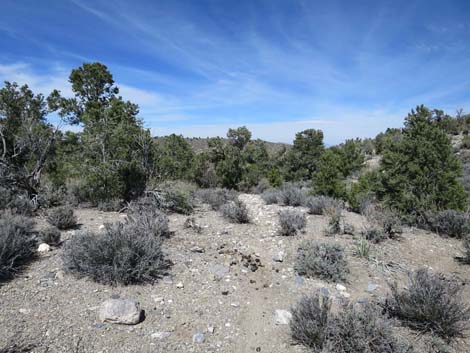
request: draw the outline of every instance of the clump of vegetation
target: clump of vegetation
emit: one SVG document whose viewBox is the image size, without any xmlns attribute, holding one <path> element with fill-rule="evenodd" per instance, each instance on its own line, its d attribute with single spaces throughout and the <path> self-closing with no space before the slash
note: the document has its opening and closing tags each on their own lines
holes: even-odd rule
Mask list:
<svg viewBox="0 0 470 353">
<path fill-rule="evenodd" d="M 296 210 L 281 210 L 278 215 L 279 215 L 279 222 L 280 226 L 278 234 L 282 236 L 293 236 L 304 229 L 306 225 L 306 217 L 304 213 Z"/>
<path fill-rule="evenodd" d="M 370 244 L 366 237 L 362 237 L 355 243 L 354 247 L 353 252 L 355 256 L 363 258 L 368 259 L 370 255 Z"/>
<path fill-rule="evenodd" d="M 122 200 L 118 199 L 110 199 L 112 200 L 100 201 L 97 206 L 100 211 L 107 212 L 119 212 L 123 208 L 123 204 Z"/>
<path fill-rule="evenodd" d="M 6 188 L 0 185 L 0 210 L 9 209 L 13 213 L 22 215 L 27 216 L 31 216 L 33 213 L 35 208 L 33 204 L 26 193 L 22 192 L 15 188 Z"/>
<path fill-rule="evenodd" d="M 342 209 L 343 205 L 342 201 L 336 199 L 331 197 L 325 196 L 314 196 L 308 198 L 306 202 L 306 207 L 308 207 L 308 213 L 315 215 L 323 215 L 330 212 L 335 209 Z"/>
<path fill-rule="evenodd" d="M 65 270 L 80 277 L 85 276 L 99 283 L 115 285 L 120 284 L 124 285 L 156 282 L 166 271 L 169 264 L 162 251 L 162 238 L 149 234 L 146 226 L 138 222 L 129 222 L 111 224 L 106 226 L 104 234 L 94 234 L 90 232 L 82 232 L 74 236 L 65 244 L 63 257 Z"/>
<path fill-rule="evenodd" d="M 325 214 L 329 215 L 328 226 L 325 233 L 328 237 L 329 236 L 340 234 L 344 234 L 353 235 L 355 231 L 354 226 L 346 222 L 344 217 L 340 208 L 331 208 L 327 209 Z"/>
<path fill-rule="evenodd" d="M 264 200 L 266 204 L 270 205 L 271 204 L 278 204 L 280 201 L 280 191 L 277 189 L 268 189 L 261 194 L 262 199 Z"/>
<path fill-rule="evenodd" d="M 49 210 L 47 214 L 47 221 L 51 224 L 62 230 L 73 228 L 77 225 L 77 219 L 72 208 L 67 206 L 62 206 L 64 207 L 60 207 L 54 208 Z"/>
<path fill-rule="evenodd" d="M 294 340 L 312 349 L 316 352 L 321 351 L 328 336 L 328 329 L 329 319 L 332 314 L 331 311 L 331 300 L 318 294 L 302 297 L 300 301 L 292 309 L 292 318 L 290 322 L 290 326 L 291 334 Z"/>
<path fill-rule="evenodd" d="M 470 234 L 470 219 L 468 214 L 459 211 L 451 210 L 445 210 L 434 213 L 430 216 L 428 221 L 430 225 L 431 230 L 439 234 L 445 235 L 451 237 L 462 238 Z"/>
<path fill-rule="evenodd" d="M 374 243 L 379 243 L 389 238 L 387 234 L 385 233 L 383 229 L 376 227 L 367 227 L 362 233 L 362 234 L 365 239 Z"/>
<path fill-rule="evenodd" d="M 393 331 L 392 326 L 388 320 L 384 318 L 379 310 L 371 304 L 366 304 L 360 309 L 350 304 L 343 311 L 331 318 L 328 327 L 328 333 L 327 340 L 324 346 L 325 352 L 338 353 L 404 353 L 411 352 L 412 348 L 406 343 L 396 337 Z"/>
<path fill-rule="evenodd" d="M 133 224 L 137 224 L 136 230 L 145 235 L 151 235 L 157 238 L 166 238 L 170 237 L 171 233 L 169 226 L 169 222 L 168 218 L 164 213 L 157 209 L 137 207 L 129 208 L 127 223 Z"/>
<path fill-rule="evenodd" d="M 374 306 L 368 304 L 359 309 L 352 305 L 348 305 L 335 315 L 331 310 L 331 299 L 315 294 L 302 298 L 292 310 L 292 319 L 290 323 L 291 334 L 294 340 L 310 348 L 315 352 L 336 353 L 403 353 L 412 351 L 411 347 L 397 338 L 394 334 L 391 325 Z"/>
<path fill-rule="evenodd" d="M 470 309 L 468 305 L 463 302 L 461 296 L 462 286 L 455 281 L 449 280 L 438 274 L 433 273 L 426 269 L 420 269 L 409 275 L 409 283 L 406 288 L 400 291 L 396 283 L 391 285 L 391 293 L 385 303 L 385 309 L 392 316 L 396 317 L 413 329 L 423 332 L 428 332 L 450 342 L 456 338 L 463 337 L 468 329 L 468 323 L 470 319 Z"/>
<path fill-rule="evenodd" d="M 238 196 L 236 191 L 226 189 L 216 188 L 214 189 L 201 189 L 196 192 L 196 197 L 204 203 L 209 204 L 213 210 L 219 210 L 221 206 L 225 204 L 230 201 L 234 201 Z"/>
<path fill-rule="evenodd" d="M 305 241 L 300 244 L 295 265 L 295 269 L 300 275 L 304 275 L 308 277 L 315 277 L 334 282 L 345 280 L 347 275 L 349 272 L 348 263 L 344 252 L 344 248 L 336 244 L 324 243 L 320 243 L 313 241 Z"/>
<path fill-rule="evenodd" d="M 238 200 L 228 202 L 228 203 L 220 207 L 220 211 L 224 217 L 233 223 L 249 223 L 250 219 L 246 205 L 242 201 Z"/>
<path fill-rule="evenodd" d="M 307 192 L 298 187 L 290 184 L 285 184 L 279 191 L 279 203 L 285 206 L 291 206 L 295 207 L 299 206 L 303 206 L 306 204 L 307 196 Z"/>
<path fill-rule="evenodd" d="M 52 246 L 57 246 L 60 244 L 61 238 L 61 234 L 58 228 L 54 226 L 49 226 L 40 231 L 39 235 L 42 242 Z"/>
<path fill-rule="evenodd" d="M 197 233 L 201 233 L 203 229 L 196 221 L 197 220 L 193 217 L 188 217 L 185 221 L 183 226 L 184 226 L 185 229 L 192 229 Z"/>
<path fill-rule="evenodd" d="M 470 135 L 469 137 L 468 135 L 463 137 L 461 143 L 460 148 L 466 149 L 470 149 Z"/>
<path fill-rule="evenodd" d="M 0 212 L 0 281 L 12 278 L 15 273 L 22 268 L 22 266 L 34 258 L 36 247 L 36 240 L 33 231 L 33 223 L 31 219 L 19 215 L 15 215 L 8 211 Z"/>
</svg>

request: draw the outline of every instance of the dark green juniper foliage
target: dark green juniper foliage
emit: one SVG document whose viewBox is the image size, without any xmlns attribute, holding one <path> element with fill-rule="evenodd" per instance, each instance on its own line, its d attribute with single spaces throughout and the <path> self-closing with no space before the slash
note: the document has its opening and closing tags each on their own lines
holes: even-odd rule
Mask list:
<svg viewBox="0 0 470 353">
<path fill-rule="evenodd" d="M 428 109 L 423 106 L 419 106 L 406 117 L 404 128 L 399 143 L 391 143 L 389 147 L 384 153 L 381 165 L 381 186 L 378 192 L 379 196 L 390 207 L 406 214 L 420 216 L 427 210 L 461 209 L 465 206 L 466 196 L 463 188 L 458 179 L 461 174 L 461 164 L 453 152 L 450 139 L 442 129 L 437 126 L 435 112 Z"/>
<path fill-rule="evenodd" d="M 470 308 L 462 299 L 461 293 L 463 288 L 461 284 L 456 281 L 445 279 L 442 275 L 433 273 L 426 269 L 420 269 L 409 275 L 409 283 L 406 288 L 400 291 L 396 283 L 391 285 L 391 293 L 388 297 L 385 303 L 385 308 L 388 313 L 397 318 L 410 327 L 421 332 L 427 332 L 440 337 L 447 341 L 448 343 L 457 338 L 464 337 L 469 327 L 470 313 Z"/>
<path fill-rule="evenodd" d="M 317 278 L 335 282 L 345 280 L 349 270 L 343 247 L 337 244 L 324 243 L 320 243 L 313 241 L 305 241 L 300 244 L 295 265 L 295 269 L 299 275 L 304 275 L 308 277 Z"/>
</svg>

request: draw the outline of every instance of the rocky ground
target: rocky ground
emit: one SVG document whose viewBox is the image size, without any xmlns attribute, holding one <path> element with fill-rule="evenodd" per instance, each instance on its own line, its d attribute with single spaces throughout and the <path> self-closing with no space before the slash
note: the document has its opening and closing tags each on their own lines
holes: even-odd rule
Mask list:
<svg viewBox="0 0 470 353">
<path fill-rule="evenodd" d="M 289 339 L 289 326 L 284 324 L 285 312 L 305 294 L 318 290 L 330 293 L 336 306 L 346 300 L 365 301 L 383 297 L 388 291 L 387 282 L 395 280 L 403 284 L 406 279 L 406 271 L 426 266 L 461 279 L 465 284 L 470 274 L 470 266 L 460 265 L 454 258 L 461 255 L 461 243 L 454 239 L 445 239 L 422 230 L 406 229 L 400 240 L 390 240 L 373 248 L 371 260 L 356 258 L 352 252 L 355 240 L 351 235 L 328 237 L 324 234 L 327 223 L 327 217 L 309 215 L 305 233 L 294 237 L 277 237 L 277 213 L 283 207 L 276 205 L 266 205 L 257 194 L 239 196 L 249 207 L 252 224 L 231 224 L 206 206 L 199 207 L 191 217 L 203 229 L 200 233 L 184 225 L 188 216 L 170 215 L 170 226 L 175 235 L 165 243 L 166 253 L 174 264 L 165 278 L 153 285 L 114 287 L 97 284 L 87 279 L 78 279 L 62 272 L 61 247 L 44 254 L 15 279 L 0 286 L 0 346 L 15 341 L 35 343 L 34 352 L 129 352 L 137 353 L 190 352 L 259 352 L 274 353 L 307 352 Z M 340 243 L 346 247 L 351 271 L 347 282 L 338 284 L 297 276 L 293 269 L 297 246 L 304 239 L 313 239 Z M 136 300 L 145 312 L 145 320 L 136 325 L 121 325 L 100 322 L 99 315 L 100 304 L 111 298 Z M 75 211 L 79 218 L 80 228 L 98 231 L 103 223 L 122 220 L 123 214 L 99 212 L 93 209 L 80 209 Z M 365 219 L 357 214 L 346 213 L 346 219 L 359 233 L 365 225 Z M 397 328 L 397 332 L 421 347 L 425 338 L 416 336 L 404 328 Z M 77 230 L 62 233 L 65 242 Z M 470 289 L 466 286 L 464 295 L 470 303 Z M 461 341 L 457 352 L 468 352 Z M 39 227 L 44 220 L 38 219 Z"/>
</svg>

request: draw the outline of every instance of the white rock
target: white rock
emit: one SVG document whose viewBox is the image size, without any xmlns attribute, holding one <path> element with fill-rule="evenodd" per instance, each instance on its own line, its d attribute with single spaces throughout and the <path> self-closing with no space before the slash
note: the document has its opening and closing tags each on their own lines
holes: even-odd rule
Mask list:
<svg viewBox="0 0 470 353">
<path fill-rule="evenodd" d="M 336 287 L 337 290 L 340 291 L 346 291 L 346 287 L 340 284 L 337 284 Z"/>
<path fill-rule="evenodd" d="M 156 332 L 151 335 L 151 338 L 161 340 L 163 340 L 167 338 L 171 335 L 171 332 L 163 331 L 161 332 Z"/>
<path fill-rule="evenodd" d="M 184 288 L 184 284 L 181 282 L 180 282 L 176 284 L 176 287 L 179 288 Z"/>
<path fill-rule="evenodd" d="M 37 251 L 43 253 L 51 251 L 51 247 L 47 244 L 45 243 L 41 243 L 38 247 Z"/>
<path fill-rule="evenodd" d="M 344 292 L 340 292 L 340 295 L 345 298 L 350 298 L 351 296 L 351 294 L 347 292 L 343 291 Z"/>
<path fill-rule="evenodd" d="M 99 313 L 99 317 L 100 321 L 113 323 L 120 324 L 125 324 L 129 325 L 138 324 L 141 319 L 141 313 L 142 311 L 139 303 L 135 301 L 124 299 L 109 299 L 102 303 L 100 307 Z"/>
<path fill-rule="evenodd" d="M 289 311 L 280 309 L 276 309 L 274 313 L 275 323 L 277 325 L 288 325 L 291 319 L 292 319 L 292 315 Z"/>
<path fill-rule="evenodd" d="M 193 343 L 203 343 L 205 341 L 205 337 L 204 333 L 200 332 L 196 332 L 198 333 L 194 334 L 192 339 Z"/>
<path fill-rule="evenodd" d="M 103 224 L 99 226 L 99 230 L 101 230 L 105 229 L 105 226 Z"/>
</svg>

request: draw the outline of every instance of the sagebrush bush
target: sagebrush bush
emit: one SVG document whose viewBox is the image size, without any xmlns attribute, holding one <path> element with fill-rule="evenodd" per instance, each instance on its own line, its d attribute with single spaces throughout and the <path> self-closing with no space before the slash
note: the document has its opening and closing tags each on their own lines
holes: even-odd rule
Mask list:
<svg viewBox="0 0 470 353">
<path fill-rule="evenodd" d="M 298 251 L 295 265 L 295 269 L 299 275 L 304 275 L 308 277 L 317 277 L 329 281 L 340 281 L 345 280 L 349 271 L 348 264 L 343 247 L 337 244 L 324 243 L 320 243 L 313 241 L 305 241 L 300 244 Z"/>
<path fill-rule="evenodd" d="M 52 246 L 56 246 L 60 244 L 61 236 L 61 234 L 58 228 L 54 226 L 48 226 L 40 231 L 39 234 L 40 239 L 42 242 Z"/>
<path fill-rule="evenodd" d="M 22 266 L 34 258 L 36 247 L 36 241 L 33 229 L 34 224 L 32 220 L 23 216 L 13 214 L 9 211 L 0 212 L 0 281 L 12 278 L 15 273 L 22 268 Z"/>
<path fill-rule="evenodd" d="M 0 210 L 4 210 L 8 209 L 13 213 L 27 216 L 31 216 L 33 214 L 35 207 L 26 193 L 19 191 L 21 190 L 7 188 L 0 186 Z"/>
<path fill-rule="evenodd" d="M 392 326 L 376 307 L 370 304 L 366 304 L 361 309 L 351 305 L 344 307 L 336 314 L 331 311 L 331 300 L 316 293 L 302 298 L 292 309 L 292 319 L 290 323 L 291 334 L 293 339 L 316 352 L 329 353 L 399 353 L 412 352 L 412 347 L 398 339 L 393 332 Z"/>
<path fill-rule="evenodd" d="M 332 317 L 329 321 L 326 341 L 324 345 L 324 353 L 401 353 L 412 352 L 412 348 L 406 343 L 401 340 L 394 334 L 391 323 L 385 318 L 377 308 L 371 304 L 367 304 L 359 308 L 351 304 Z"/>
<path fill-rule="evenodd" d="M 204 203 L 209 204 L 213 210 L 219 210 L 221 206 L 225 204 L 230 201 L 234 201 L 237 197 L 237 192 L 233 190 L 216 188 L 214 189 L 201 189 L 196 192 L 196 197 Z"/>
<path fill-rule="evenodd" d="M 331 197 L 325 196 L 312 196 L 307 198 L 306 203 L 306 207 L 308 207 L 308 213 L 315 215 L 323 215 L 328 212 L 332 209 L 342 209 L 343 205 L 342 201 L 336 199 Z"/>
<path fill-rule="evenodd" d="M 462 261 L 466 264 L 470 264 L 470 236 L 467 235 L 463 240 L 463 247 L 464 255 L 462 259 Z"/>
<path fill-rule="evenodd" d="M 80 277 L 85 276 L 99 283 L 115 285 L 120 284 L 124 285 L 156 282 L 165 272 L 169 265 L 162 250 L 162 239 L 149 234 L 145 226 L 135 222 L 119 223 L 107 225 L 103 234 L 96 234 L 89 232 L 82 232 L 72 237 L 64 246 L 63 258 L 65 270 Z"/>
<path fill-rule="evenodd" d="M 291 206 L 295 207 L 300 206 L 305 206 L 307 199 L 307 192 L 299 187 L 290 184 L 286 184 L 280 189 L 279 196 L 279 203 L 286 206 Z"/>
<path fill-rule="evenodd" d="M 147 195 L 131 202 L 129 208 L 137 208 L 144 209 L 142 208 L 155 209 L 169 213 L 177 213 L 187 215 L 191 214 L 194 209 L 194 204 L 192 195 L 185 192 L 171 189 L 160 191 L 162 190 L 148 191 Z"/>
<path fill-rule="evenodd" d="M 329 209 L 327 213 L 329 216 L 328 226 L 326 231 L 326 235 L 330 235 L 343 234 L 343 226 L 342 228 L 343 218 L 342 213 L 340 209 Z"/>
<path fill-rule="evenodd" d="M 459 211 L 451 210 L 444 210 L 430 215 L 428 221 L 430 225 L 431 230 L 439 234 L 445 235 L 451 237 L 460 238 L 464 237 L 470 233 L 470 219 L 468 214 Z"/>
<path fill-rule="evenodd" d="M 97 207 L 100 211 L 107 212 L 119 212 L 123 207 L 123 201 L 119 199 L 110 199 L 112 200 L 101 201 L 99 202 Z"/>
<path fill-rule="evenodd" d="M 47 221 L 51 224 L 62 230 L 73 228 L 77 225 L 77 219 L 72 208 L 67 206 L 62 206 L 64 207 L 60 207 L 54 208 L 49 210 L 47 214 Z"/>
<path fill-rule="evenodd" d="M 250 221 L 248 211 L 246 205 L 242 201 L 238 200 L 228 202 L 228 203 L 220 207 L 220 211 L 224 217 L 233 223 L 249 223 Z"/>
<path fill-rule="evenodd" d="M 449 342 L 456 338 L 464 337 L 469 325 L 470 315 L 470 308 L 462 299 L 461 292 L 463 288 L 461 284 L 445 278 L 439 274 L 433 273 L 429 270 L 425 269 L 420 269 L 409 275 L 409 283 L 403 290 L 399 290 L 396 283 L 390 285 L 391 291 L 385 302 L 385 309 L 390 315 L 398 318 L 405 324 L 411 328 L 423 332 L 427 332 L 436 335 Z"/>
<path fill-rule="evenodd" d="M 277 189 L 268 189 L 261 194 L 262 199 L 264 200 L 266 204 L 270 205 L 271 204 L 278 204 L 280 201 L 280 191 Z"/>
<path fill-rule="evenodd" d="M 375 207 L 371 208 L 366 212 L 366 217 L 373 227 L 383 233 L 385 238 L 393 238 L 402 233 L 403 231 L 400 219 L 398 215 L 391 211 L 386 209 L 381 208 L 379 205 Z"/>
<path fill-rule="evenodd" d="M 308 296 L 302 297 L 298 303 L 292 309 L 292 318 L 290 322 L 290 326 L 291 334 L 294 340 L 312 349 L 316 352 L 321 351 L 327 338 L 329 318 L 331 314 L 331 302 L 329 299 L 318 294 L 314 294 Z"/>
<path fill-rule="evenodd" d="M 134 224 L 138 227 L 134 228 L 144 235 L 151 235 L 157 238 L 167 238 L 171 236 L 171 232 L 169 228 L 169 222 L 168 218 L 164 213 L 157 209 L 136 206 L 129 208 L 127 216 L 127 223 Z"/>
<path fill-rule="evenodd" d="M 279 218 L 279 223 L 280 227 L 278 233 L 279 235 L 284 236 L 293 236 L 304 229 L 306 225 L 306 216 L 303 212 L 295 210 L 282 210 L 278 212 Z"/>
<path fill-rule="evenodd" d="M 374 243 L 379 243 L 389 238 L 387 234 L 385 233 L 383 229 L 376 227 L 367 227 L 362 233 L 363 237 L 369 241 L 373 242 Z"/>
</svg>

